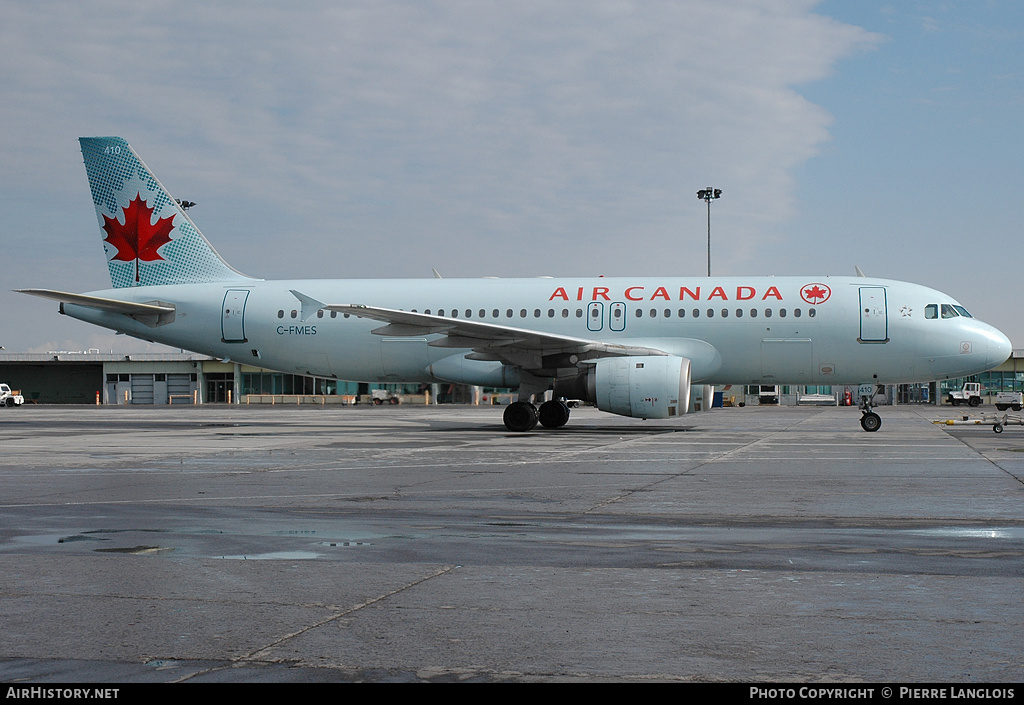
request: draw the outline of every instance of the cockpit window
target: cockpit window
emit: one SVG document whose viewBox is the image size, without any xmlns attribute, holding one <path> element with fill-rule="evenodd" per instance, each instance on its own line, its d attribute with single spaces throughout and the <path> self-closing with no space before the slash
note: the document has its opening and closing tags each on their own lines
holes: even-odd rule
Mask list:
<svg viewBox="0 0 1024 705">
<path fill-rule="evenodd" d="M 941 315 L 943 319 L 958 317 L 960 315 L 951 304 L 941 304 Z"/>
<path fill-rule="evenodd" d="M 958 305 L 954 305 L 953 308 L 962 316 L 970 318 L 974 317 L 962 306 Z"/>
<path fill-rule="evenodd" d="M 925 308 L 925 319 L 938 319 L 938 304 L 928 304 Z"/>
</svg>

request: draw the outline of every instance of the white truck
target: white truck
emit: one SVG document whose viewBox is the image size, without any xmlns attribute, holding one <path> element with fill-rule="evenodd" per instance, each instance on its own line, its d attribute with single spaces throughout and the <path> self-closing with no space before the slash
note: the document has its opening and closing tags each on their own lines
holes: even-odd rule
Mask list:
<svg viewBox="0 0 1024 705">
<path fill-rule="evenodd" d="M 0 405 L 11 407 L 23 405 L 24 403 L 24 397 L 20 394 L 20 390 L 16 390 L 12 391 L 9 385 L 5 383 L 0 383 Z"/>
<path fill-rule="evenodd" d="M 1003 411 L 1010 409 L 1016 411 L 1020 411 L 1024 406 L 1024 393 L 1018 392 L 999 392 L 996 396 L 994 403 L 998 410 Z"/>
<path fill-rule="evenodd" d="M 980 384 L 975 382 L 966 382 L 961 390 L 950 392 L 947 397 L 948 403 L 954 406 L 958 406 L 965 403 L 972 407 L 979 406 L 982 402 Z"/>
</svg>

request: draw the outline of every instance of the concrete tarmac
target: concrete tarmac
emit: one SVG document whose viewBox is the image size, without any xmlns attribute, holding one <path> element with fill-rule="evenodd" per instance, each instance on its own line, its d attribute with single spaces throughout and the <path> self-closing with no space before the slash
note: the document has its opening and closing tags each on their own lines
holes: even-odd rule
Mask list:
<svg viewBox="0 0 1024 705">
<path fill-rule="evenodd" d="M 933 407 L 882 407 L 880 432 L 861 432 L 856 408 L 722 408 L 674 421 L 640 421 L 577 408 L 566 428 L 512 435 L 502 427 L 500 407 L 206 406 L 196 407 L 28 407 L 0 410 L 0 679 L 6 682 L 619 681 L 1020 683 L 1024 676 L 1024 428 L 935 426 L 931 419 L 962 415 Z"/>
</svg>

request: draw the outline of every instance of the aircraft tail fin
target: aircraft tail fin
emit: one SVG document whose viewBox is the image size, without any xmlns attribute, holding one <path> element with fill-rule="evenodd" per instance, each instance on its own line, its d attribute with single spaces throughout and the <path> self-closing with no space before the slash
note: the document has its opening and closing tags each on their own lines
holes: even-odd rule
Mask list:
<svg viewBox="0 0 1024 705">
<path fill-rule="evenodd" d="M 80 138 L 81 148 L 105 248 L 113 288 L 171 284 L 238 281 L 251 279 L 232 268 L 224 261 L 186 214 L 183 208 L 166 190 L 125 140 L 119 137 Z"/>
</svg>

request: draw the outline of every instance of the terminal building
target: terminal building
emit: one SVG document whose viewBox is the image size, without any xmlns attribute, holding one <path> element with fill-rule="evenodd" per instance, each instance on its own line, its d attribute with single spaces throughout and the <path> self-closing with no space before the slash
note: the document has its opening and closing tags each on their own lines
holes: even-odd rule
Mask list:
<svg viewBox="0 0 1024 705">
<path fill-rule="evenodd" d="M 448 385 L 362 383 L 273 371 L 193 353 L 112 354 L 93 350 L 85 352 L 0 353 L 0 380 L 21 391 L 27 403 L 52 404 L 125 404 L 146 405 L 232 403 L 337 403 L 414 401 L 420 403 L 507 403 L 515 396 L 510 390 Z M 951 379 L 921 384 L 891 386 L 886 389 L 887 404 L 941 404 L 967 381 L 981 383 L 984 404 L 999 392 L 1024 392 L 1024 349 L 1016 349 L 1000 367 L 970 378 Z M 848 396 L 857 404 L 857 387 L 798 385 L 759 386 L 730 385 L 716 391 L 716 401 L 731 405 L 771 404 L 792 405 L 808 402 L 844 404 Z"/>
<path fill-rule="evenodd" d="M 21 391 L 27 403 L 50 404 L 124 404 L 147 405 L 228 403 L 341 403 L 370 402 L 374 400 L 458 402 L 491 401 L 489 391 L 485 400 L 483 392 L 453 385 L 416 385 L 347 382 L 334 379 L 278 372 L 188 352 L 168 353 L 115 354 L 93 350 L 85 352 L 0 353 L 0 380 Z M 501 389 L 492 394 L 501 397 Z"/>
</svg>

